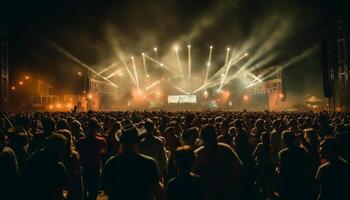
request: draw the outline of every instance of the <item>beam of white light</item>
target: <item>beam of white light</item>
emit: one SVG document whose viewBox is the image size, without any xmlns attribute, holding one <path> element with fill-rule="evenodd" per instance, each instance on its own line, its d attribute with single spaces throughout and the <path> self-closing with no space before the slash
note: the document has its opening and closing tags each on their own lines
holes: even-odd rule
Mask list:
<svg viewBox="0 0 350 200">
<path fill-rule="evenodd" d="M 232 59 L 226 67 L 224 66 L 217 72 L 208 80 L 209 82 L 204 84 L 194 91 L 194 93 L 210 88 L 220 85 L 221 88 L 220 89 L 225 85 L 235 78 L 236 78 L 236 75 L 234 75 L 228 78 L 226 72 L 226 77 L 223 77 L 220 81 L 216 82 L 213 81 L 213 80 L 217 74 L 221 74 L 222 70 L 226 69 L 227 72 L 228 70 L 228 69 L 241 60 L 247 56 L 248 56 L 248 53 L 244 53 L 244 54 L 237 58 L 238 59 L 232 60 Z M 221 85 L 222 83 L 222 87 Z"/>
<path fill-rule="evenodd" d="M 191 77 L 191 47 L 192 46 L 188 45 L 188 78 L 190 81 Z"/>
<path fill-rule="evenodd" d="M 98 74 L 101 74 L 111 69 L 116 66 L 118 66 L 116 65 L 120 62 L 118 61 L 116 61 L 107 66 L 105 68 L 98 72 Z"/>
<path fill-rule="evenodd" d="M 205 79 L 205 84 L 207 82 L 209 74 L 211 63 L 211 59 L 213 46 L 211 46 L 210 45 L 208 58 L 207 67 Z"/>
<path fill-rule="evenodd" d="M 227 75 L 229 71 L 229 70 L 231 67 L 232 66 L 247 56 L 249 55 L 246 53 L 245 53 L 236 60 L 234 61 L 233 62 L 231 58 L 230 61 L 227 66 L 226 69 L 225 73 L 220 85 L 219 90 L 221 90 L 224 85 L 224 84 L 226 80 Z M 229 51 L 229 50 L 230 49 L 226 50 Z"/>
<path fill-rule="evenodd" d="M 209 83 L 204 84 L 192 92 L 194 94 L 198 92 L 206 89 L 211 87 L 213 83 L 211 82 L 207 82 Z"/>
<path fill-rule="evenodd" d="M 191 94 L 190 93 L 185 91 L 185 90 L 175 85 L 172 85 L 172 87 L 183 93 L 187 95 Z"/>
<path fill-rule="evenodd" d="M 143 63 L 145 74 L 147 77 L 149 75 L 147 69 L 146 61 L 145 57 L 145 53 L 142 53 L 142 57 Z"/>
<path fill-rule="evenodd" d="M 124 66 L 124 67 L 128 73 L 129 76 L 135 85 L 136 87 L 137 85 L 137 83 L 132 74 L 128 66 Z"/>
<path fill-rule="evenodd" d="M 156 90 L 152 91 L 146 94 L 145 97 L 146 98 L 155 93 L 156 93 Z"/>
<path fill-rule="evenodd" d="M 260 45 L 249 60 L 241 67 L 243 70 L 250 66 L 259 59 L 261 58 L 276 47 L 281 41 L 287 37 L 288 37 L 288 32 L 292 26 L 291 27 L 291 23 L 287 20 L 278 24 L 278 27 L 270 33 L 269 37 Z"/>
<path fill-rule="evenodd" d="M 161 82 L 158 80 L 154 82 L 150 85 L 146 87 L 146 90 L 148 90 L 155 86 L 159 84 Z"/>
<path fill-rule="evenodd" d="M 109 79 L 113 77 L 119 73 L 120 73 L 121 69 L 118 69 L 116 70 L 105 78 Z"/>
<path fill-rule="evenodd" d="M 225 65 L 218 70 L 215 74 L 211 76 L 208 80 L 211 81 L 216 78 L 216 77 L 220 75 L 220 76 L 222 75 L 225 70 L 226 72 L 227 67 L 231 67 L 237 63 L 245 57 L 248 56 L 248 53 L 245 53 L 243 54 L 230 59 L 230 65 Z"/>
<path fill-rule="evenodd" d="M 229 56 L 230 48 L 227 48 L 226 53 L 225 61 L 225 65 L 227 65 L 229 58 Z"/>
<path fill-rule="evenodd" d="M 130 78 L 134 84 L 136 86 L 137 86 L 136 81 L 133 77 L 128 65 L 125 60 L 128 57 L 126 56 L 125 56 L 123 51 L 121 50 L 122 48 L 120 43 L 115 36 L 116 35 L 119 33 L 116 33 L 114 29 L 111 29 L 111 27 L 108 28 L 110 28 L 108 32 L 107 30 L 107 34 L 110 39 L 111 42 L 113 46 L 113 49 L 118 58 L 121 62 L 125 69 L 127 71 Z"/>
<path fill-rule="evenodd" d="M 310 55 L 316 51 L 319 46 L 317 45 L 315 45 L 305 50 L 298 55 L 282 64 L 282 70 L 290 66 L 291 65 L 296 63 L 302 60 Z M 275 70 L 275 71 L 262 78 L 262 80 L 265 80 L 275 75 L 279 72 L 279 70 Z"/>
<path fill-rule="evenodd" d="M 250 77 L 255 78 L 253 79 L 261 83 L 263 81 L 261 79 L 249 71 L 245 72 L 248 74 L 246 75 L 252 76 Z"/>
<path fill-rule="evenodd" d="M 153 62 L 157 64 L 161 67 L 164 68 L 170 72 L 175 75 L 177 75 L 177 74 L 167 67 L 167 66 L 153 58 L 147 55 L 144 55 L 145 57 L 146 58 Z"/>
<path fill-rule="evenodd" d="M 55 49 L 63 54 L 72 60 L 76 62 L 91 72 L 95 74 L 99 77 L 101 78 L 113 86 L 117 88 L 119 88 L 119 86 L 114 83 L 98 73 L 86 64 L 62 48 L 53 42 L 49 41 L 48 42 L 49 44 L 55 48 Z"/>
<path fill-rule="evenodd" d="M 178 51 L 178 46 L 175 46 L 174 49 L 176 54 L 178 67 L 181 74 L 183 75 L 183 71 L 181 62 L 180 57 Z"/>
<path fill-rule="evenodd" d="M 136 68 L 136 66 L 134 58 L 135 57 L 131 57 L 132 61 L 133 68 L 134 72 L 134 74 L 136 81 L 137 88 L 140 89 L 138 75 Z"/>
</svg>

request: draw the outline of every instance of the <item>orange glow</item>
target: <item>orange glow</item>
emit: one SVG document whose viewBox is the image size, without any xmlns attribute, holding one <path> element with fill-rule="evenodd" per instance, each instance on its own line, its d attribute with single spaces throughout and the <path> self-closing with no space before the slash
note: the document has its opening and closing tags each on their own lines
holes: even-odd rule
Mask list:
<svg viewBox="0 0 350 200">
<path fill-rule="evenodd" d="M 27 80 L 29 80 L 30 77 L 26 75 L 25 78 Z"/>
<path fill-rule="evenodd" d="M 80 77 L 82 74 L 82 72 L 79 71 L 78 74 Z"/>
<path fill-rule="evenodd" d="M 69 102 L 67 105 L 68 108 L 71 108 L 72 106 Z"/>
<path fill-rule="evenodd" d="M 93 98 L 92 94 L 88 94 L 87 98 L 88 96 L 88 99 L 92 99 Z"/>
<path fill-rule="evenodd" d="M 280 94 L 280 98 L 283 98 L 285 96 L 282 94 Z"/>
<path fill-rule="evenodd" d="M 11 89 L 14 90 L 17 88 L 14 86 L 12 86 Z"/>
<path fill-rule="evenodd" d="M 22 85 L 23 85 L 23 81 L 19 81 L 19 84 Z"/>
<path fill-rule="evenodd" d="M 61 108 L 61 104 L 57 104 L 57 106 L 56 104 L 57 108 Z"/>
<path fill-rule="evenodd" d="M 248 101 L 249 97 L 248 95 L 244 95 L 243 98 L 244 101 Z"/>
<path fill-rule="evenodd" d="M 49 109 L 53 109 L 53 105 L 49 105 Z"/>
</svg>

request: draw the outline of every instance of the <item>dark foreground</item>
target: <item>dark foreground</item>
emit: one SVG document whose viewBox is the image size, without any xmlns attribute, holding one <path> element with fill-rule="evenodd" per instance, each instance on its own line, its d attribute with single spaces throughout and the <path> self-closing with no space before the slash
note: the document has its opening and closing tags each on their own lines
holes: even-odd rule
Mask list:
<svg viewBox="0 0 350 200">
<path fill-rule="evenodd" d="M 347 199 L 350 180 L 350 113 L 314 113 L 310 112 L 292 113 L 260 112 L 136 112 L 132 112 L 40 113 L 1 113 L 0 154 L 0 199 L 101 199 L 108 197 L 112 199 L 269 199 Z"/>
</svg>

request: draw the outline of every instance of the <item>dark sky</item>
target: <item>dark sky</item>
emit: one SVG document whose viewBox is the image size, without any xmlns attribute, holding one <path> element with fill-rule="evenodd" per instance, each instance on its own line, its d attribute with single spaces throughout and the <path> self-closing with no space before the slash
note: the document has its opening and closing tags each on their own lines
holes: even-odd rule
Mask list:
<svg viewBox="0 0 350 200">
<path fill-rule="evenodd" d="M 115 39 L 119 40 L 121 49 L 125 52 L 132 54 L 138 54 L 144 51 L 150 50 L 155 46 L 165 49 L 170 48 L 174 41 L 181 39 L 181 43 L 190 43 L 198 49 L 197 57 L 201 56 L 204 50 L 211 44 L 224 50 L 228 44 L 232 47 L 238 46 L 258 34 L 262 41 L 268 41 L 274 30 L 279 28 L 279 23 L 293 21 L 288 30 L 282 33 L 286 36 L 275 42 L 273 49 L 266 49 L 267 54 L 277 54 L 276 58 L 265 65 L 273 65 L 287 62 L 297 56 L 308 48 L 315 47 L 315 51 L 298 62 L 294 63 L 287 68 L 287 86 L 290 93 L 299 95 L 314 94 L 322 97 L 322 79 L 320 51 L 319 45 L 322 28 L 326 25 L 328 20 L 344 15 L 346 8 L 346 2 L 335 0 L 330 1 L 302 0 L 289 1 L 285 0 L 276 1 L 268 0 L 173 0 L 156 1 L 148 0 L 127 0 L 105 1 L 75 0 L 47 1 L 42 0 L 32 1 L 1 1 L 1 24 L 7 24 L 9 36 L 9 58 L 12 81 L 23 73 L 35 74 L 55 84 L 59 83 L 64 87 L 69 87 L 69 77 L 82 68 L 53 49 L 46 41 L 50 40 L 58 44 L 84 62 L 98 70 L 112 62 L 115 56 L 108 31 L 113 28 L 115 35 Z M 204 21 L 203 27 L 195 37 L 189 39 L 188 34 Z M 265 19 L 271 16 L 277 16 L 278 20 L 273 23 Z M 265 32 L 256 31 L 257 27 L 264 28 Z M 261 45 L 257 40 L 254 47 Z M 209 19 L 212 23 L 206 24 Z"/>
</svg>

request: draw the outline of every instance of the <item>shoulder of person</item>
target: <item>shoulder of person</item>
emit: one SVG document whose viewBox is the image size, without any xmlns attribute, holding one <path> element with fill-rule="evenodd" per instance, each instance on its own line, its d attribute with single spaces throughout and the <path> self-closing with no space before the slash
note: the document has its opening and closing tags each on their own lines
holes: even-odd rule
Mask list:
<svg viewBox="0 0 350 200">
<path fill-rule="evenodd" d="M 10 154 L 15 154 L 12 148 L 7 146 L 6 146 L 2 149 L 1 153 Z"/>
<path fill-rule="evenodd" d="M 149 156 L 142 154 L 137 154 L 141 157 L 140 158 L 147 162 L 152 162 L 156 163 L 155 159 Z"/>
<path fill-rule="evenodd" d="M 204 150 L 204 146 L 201 146 L 195 150 L 196 155 L 197 154 L 201 154 Z"/>
<path fill-rule="evenodd" d="M 281 150 L 278 154 L 279 157 L 283 156 L 289 152 L 289 149 L 287 148 L 285 148 Z"/>
<path fill-rule="evenodd" d="M 224 143 L 219 142 L 218 144 L 218 148 L 224 150 L 231 151 L 232 149 L 230 146 Z"/>
<path fill-rule="evenodd" d="M 323 171 L 327 171 L 327 168 L 328 170 L 330 166 L 330 162 L 325 162 L 327 163 L 324 163 L 318 167 L 317 173 L 316 174 L 316 178 L 318 178 L 325 172 Z"/>
</svg>

